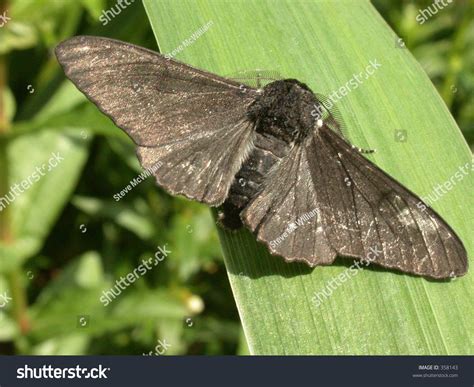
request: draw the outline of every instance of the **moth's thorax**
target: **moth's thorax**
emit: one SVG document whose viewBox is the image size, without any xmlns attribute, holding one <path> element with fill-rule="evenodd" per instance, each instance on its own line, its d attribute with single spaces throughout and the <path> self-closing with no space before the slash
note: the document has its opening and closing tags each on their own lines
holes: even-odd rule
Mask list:
<svg viewBox="0 0 474 387">
<path fill-rule="evenodd" d="M 311 113 L 317 100 L 311 90 L 304 84 L 296 80 L 288 79 L 273 82 L 265 86 L 261 94 L 250 107 L 248 112 L 250 119 L 256 123 L 258 132 L 269 134 L 282 140 L 288 143 L 296 143 L 305 138 L 309 131 L 313 129 L 316 123 L 315 117 Z"/>
</svg>

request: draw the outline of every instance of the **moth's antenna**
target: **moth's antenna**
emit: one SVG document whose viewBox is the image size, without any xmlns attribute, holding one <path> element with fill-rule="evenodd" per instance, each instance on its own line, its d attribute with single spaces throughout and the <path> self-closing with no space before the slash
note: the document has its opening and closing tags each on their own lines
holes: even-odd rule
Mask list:
<svg viewBox="0 0 474 387">
<path fill-rule="evenodd" d="M 240 82 L 248 86 L 258 88 L 256 89 L 261 89 L 269 83 L 274 81 L 284 79 L 278 72 L 271 70 L 260 69 L 251 70 L 243 71 L 225 76 L 227 78 L 235 81 Z"/>
</svg>

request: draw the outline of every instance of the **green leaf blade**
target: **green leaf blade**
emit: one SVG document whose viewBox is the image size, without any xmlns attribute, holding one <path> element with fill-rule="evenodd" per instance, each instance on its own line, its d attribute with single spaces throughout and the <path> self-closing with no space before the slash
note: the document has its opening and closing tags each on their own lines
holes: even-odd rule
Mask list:
<svg viewBox="0 0 474 387">
<path fill-rule="evenodd" d="M 376 58 L 383 66 L 336 103 L 347 126 L 351 142 L 360 147 L 377 149 L 377 153 L 367 157 L 421 197 L 431 194 L 437 185 L 451 180 L 457 183 L 446 193 L 431 204 L 458 233 L 472 257 L 474 242 L 471 237 L 474 215 L 472 174 L 463 174 L 461 179 L 453 178 L 462 166 L 472 165 L 471 153 L 448 109 L 420 66 L 407 50 L 396 45 L 397 38 L 368 1 L 214 1 L 211 6 L 205 1 L 143 1 L 162 52 L 171 52 L 200 27 L 211 20 L 213 26 L 192 44 L 181 51 L 175 58 L 203 69 L 223 75 L 256 68 L 278 71 L 283 77 L 300 79 L 317 92 L 328 95 L 342 87 Z M 411 354 L 473 354 L 473 308 L 470 299 L 474 281 L 471 273 L 452 282 L 437 282 L 384 270 L 362 270 L 339 285 L 318 308 L 312 298 L 348 269 L 352 261 L 340 260 L 334 265 L 311 270 L 302 265 L 284 263 L 281 258 L 270 256 L 247 231 L 232 234 L 219 230 L 230 280 L 251 354 Z M 407 137 L 405 142 L 395 141 L 396 130 L 406 130 Z"/>
</svg>

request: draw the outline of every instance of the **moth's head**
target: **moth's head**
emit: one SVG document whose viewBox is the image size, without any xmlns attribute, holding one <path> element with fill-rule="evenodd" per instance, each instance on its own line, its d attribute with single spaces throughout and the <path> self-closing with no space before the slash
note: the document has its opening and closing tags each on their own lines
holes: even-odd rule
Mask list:
<svg viewBox="0 0 474 387">
<path fill-rule="evenodd" d="M 315 125 L 315 118 L 311 113 L 316 100 L 315 96 L 308 86 L 294 79 L 287 79 L 285 80 L 280 80 L 270 83 L 264 87 L 261 93 L 250 107 L 248 113 L 250 119 L 257 123 L 258 129 L 276 136 L 289 143 L 297 141 L 305 137 L 309 130 L 313 129 Z"/>
</svg>

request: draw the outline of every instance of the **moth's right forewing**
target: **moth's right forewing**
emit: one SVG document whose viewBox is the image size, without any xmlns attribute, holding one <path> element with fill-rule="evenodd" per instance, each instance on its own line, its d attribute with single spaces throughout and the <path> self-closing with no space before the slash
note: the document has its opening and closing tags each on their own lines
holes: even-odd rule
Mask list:
<svg viewBox="0 0 474 387">
<path fill-rule="evenodd" d="M 310 171 L 317 190 L 323 222 L 323 227 L 330 243 L 340 255 L 369 260 L 375 264 L 413 274 L 435 278 L 445 278 L 464 275 L 468 267 L 467 253 L 460 239 L 445 221 L 432 209 L 424 206 L 418 197 L 364 157 L 340 136 L 324 125 L 313 137 L 307 148 L 314 156 L 310 161 Z"/>
</svg>

